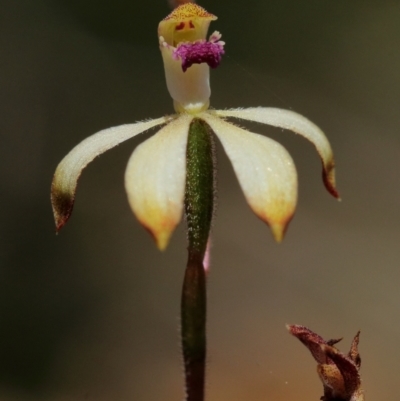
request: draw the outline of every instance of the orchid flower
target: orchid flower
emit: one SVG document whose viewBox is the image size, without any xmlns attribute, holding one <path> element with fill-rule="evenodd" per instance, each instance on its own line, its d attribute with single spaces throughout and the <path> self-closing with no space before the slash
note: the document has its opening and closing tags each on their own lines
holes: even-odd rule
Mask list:
<svg viewBox="0 0 400 401">
<path fill-rule="evenodd" d="M 358 350 L 359 337 L 360 332 L 357 333 L 352 342 L 349 353 L 346 355 L 340 352 L 334 345 L 341 341 L 341 339 L 334 339 L 326 341 L 320 336 L 304 326 L 296 325 L 288 325 L 287 328 L 291 334 L 297 338 L 307 347 L 318 364 L 317 369 L 318 374 L 323 384 L 324 390 L 324 395 L 320 400 L 327 401 L 364 401 L 364 394 L 361 388 L 361 380 L 359 372 L 361 364 L 361 359 Z"/>
<path fill-rule="evenodd" d="M 308 119 L 292 111 L 273 108 L 260 107 L 244 109 L 218 110 L 209 109 L 210 90 L 209 70 L 218 66 L 224 53 L 224 44 L 218 31 L 206 38 L 209 25 L 216 17 L 194 3 L 187 3 L 178 7 L 160 22 L 158 29 L 159 43 L 164 65 L 167 87 L 172 98 L 176 114 L 146 121 L 105 129 L 89 137 L 76 146 L 61 162 L 57 167 L 52 185 L 52 202 L 57 231 L 61 229 L 70 217 L 73 208 L 77 183 L 83 169 L 100 154 L 137 135 L 157 126 L 163 126 L 157 133 L 136 148 L 129 160 L 125 175 L 125 186 L 131 208 L 142 225 L 147 228 L 154 237 L 159 250 L 165 249 L 174 230 L 182 218 L 184 203 L 188 130 L 193 122 L 200 120 L 217 136 L 231 162 L 247 202 L 255 214 L 269 225 L 276 240 L 281 242 L 286 228 L 294 213 L 297 200 L 297 175 L 292 158 L 279 143 L 261 135 L 250 132 L 225 120 L 229 118 L 253 121 L 293 131 L 308 139 L 315 147 L 322 161 L 324 182 L 327 189 L 334 197 L 339 198 L 335 186 L 334 161 L 331 147 L 324 133 Z"/>
<path fill-rule="evenodd" d="M 278 242 L 282 240 L 285 230 L 294 213 L 297 200 L 297 175 L 292 158 L 279 143 L 261 135 L 250 132 L 225 120 L 231 118 L 253 121 L 293 131 L 301 135 L 313 143 L 322 161 L 324 183 L 329 192 L 338 199 L 335 186 L 334 163 L 331 147 L 323 132 L 309 120 L 293 111 L 261 107 L 244 109 L 216 110 L 209 109 L 210 90 L 209 69 L 218 67 L 225 51 L 220 32 L 215 31 L 207 40 L 208 27 L 216 17 L 194 3 L 185 3 L 177 8 L 160 22 L 158 29 L 159 44 L 165 70 L 166 83 L 177 114 L 146 121 L 105 129 L 89 137 L 75 147 L 58 165 L 53 179 L 51 195 L 57 232 L 65 225 L 72 212 L 78 180 L 84 168 L 99 155 L 121 143 L 154 127 L 163 126 L 157 133 L 137 147 L 129 159 L 125 174 L 125 186 L 132 211 L 141 223 L 153 236 L 159 249 L 165 249 L 185 210 L 188 229 L 188 260 L 182 289 L 181 308 L 181 335 L 186 387 L 186 401 L 204 401 L 206 362 L 206 273 L 209 237 L 214 205 L 215 174 L 214 135 L 218 138 L 231 162 L 248 204 L 256 215 L 270 226 L 273 235 Z M 336 362 L 335 350 L 326 348 L 331 361 Z M 350 401 L 363 401 L 353 397 Z M 325 401 L 340 401 L 326 398 Z"/>
</svg>

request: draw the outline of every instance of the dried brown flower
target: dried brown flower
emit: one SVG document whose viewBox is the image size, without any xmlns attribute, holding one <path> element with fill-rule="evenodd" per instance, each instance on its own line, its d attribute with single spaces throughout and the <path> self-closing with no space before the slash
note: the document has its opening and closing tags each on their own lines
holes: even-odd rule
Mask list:
<svg viewBox="0 0 400 401">
<path fill-rule="evenodd" d="M 364 401 L 364 394 L 361 388 L 361 380 L 359 372 L 361 363 L 361 359 L 358 350 L 359 336 L 360 332 L 357 333 L 352 342 L 349 353 L 346 355 L 340 352 L 334 345 L 338 343 L 341 339 L 334 339 L 326 341 L 320 336 L 306 327 L 298 325 L 288 325 L 287 328 L 291 334 L 300 340 L 309 350 L 316 361 L 318 362 L 317 371 L 324 387 L 324 394 L 321 398 L 322 401 Z"/>
</svg>

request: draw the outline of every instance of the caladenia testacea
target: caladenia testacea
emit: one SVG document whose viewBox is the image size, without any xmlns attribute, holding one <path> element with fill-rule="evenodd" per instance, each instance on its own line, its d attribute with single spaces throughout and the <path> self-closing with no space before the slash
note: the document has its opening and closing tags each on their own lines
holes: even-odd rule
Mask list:
<svg viewBox="0 0 400 401">
<path fill-rule="evenodd" d="M 78 180 L 84 168 L 99 155 L 125 141 L 154 127 L 162 126 L 160 130 L 136 148 L 129 159 L 125 174 L 125 186 L 132 211 L 140 222 L 153 236 L 159 250 L 166 249 L 173 232 L 185 213 L 188 229 L 188 261 L 182 293 L 181 314 L 181 332 L 185 368 L 187 401 L 204 401 L 204 391 L 206 348 L 206 272 L 205 265 L 215 198 L 215 170 L 214 137 L 218 139 L 229 158 L 249 206 L 258 217 L 268 224 L 276 241 L 280 242 L 294 213 L 297 201 L 297 175 L 291 155 L 277 142 L 239 127 L 225 119 L 232 118 L 253 121 L 293 131 L 309 140 L 315 147 L 322 161 L 324 185 L 334 197 L 339 198 L 336 188 L 333 153 L 325 135 L 317 126 L 306 118 L 290 110 L 262 107 L 215 110 L 209 108 L 211 91 L 209 77 L 210 68 L 218 68 L 226 49 L 220 33 L 216 31 L 207 38 L 209 24 L 218 18 L 192 2 L 178 7 L 158 24 L 158 41 L 164 65 L 167 86 L 173 101 L 175 114 L 154 119 L 105 129 L 85 139 L 67 154 L 57 167 L 51 189 L 51 197 L 57 232 L 65 225 L 72 213 Z"/>
</svg>

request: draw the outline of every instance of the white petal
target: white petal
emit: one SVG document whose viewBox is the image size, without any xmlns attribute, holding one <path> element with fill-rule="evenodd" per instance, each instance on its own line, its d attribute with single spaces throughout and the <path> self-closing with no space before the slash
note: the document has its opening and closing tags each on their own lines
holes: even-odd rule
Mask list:
<svg viewBox="0 0 400 401">
<path fill-rule="evenodd" d="M 74 203 L 77 183 L 83 169 L 96 157 L 122 142 L 155 126 L 168 122 L 172 118 L 168 117 L 163 117 L 157 119 L 109 128 L 101 131 L 85 139 L 68 153 L 60 163 L 55 172 L 52 184 L 51 195 L 53 210 L 57 231 L 63 227 L 71 215 Z"/>
<path fill-rule="evenodd" d="M 128 163 L 125 175 L 125 185 L 131 207 L 138 219 L 151 233 L 155 238 L 158 248 L 162 250 L 166 248 L 171 234 L 181 219 L 183 208 L 186 171 L 186 149 L 189 126 L 193 117 L 184 114 L 163 128 L 155 135 L 137 147 L 133 153 Z"/>
<path fill-rule="evenodd" d="M 297 200 L 297 175 L 292 158 L 288 153 L 279 143 L 261 135 L 255 134 L 240 128 L 208 113 L 202 113 L 199 117 L 207 122 L 220 140 L 231 162 L 247 201 L 256 215 L 270 225 L 271 229 L 276 240 L 281 242 L 286 227 L 293 215 Z"/>
<path fill-rule="evenodd" d="M 231 117 L 249 120 L 290 130 L 301 135 L 313 143 L 317 150 L 321 158 L 323 166 L 323 177 L 324 183 L 327 189 L 334 197 L 339 198 L 339 195 L 336 189 L 335 180 L 334 159 L 332 150 L 329 142 L 325 135 L 319 127 L 303 116 L 293 111 L 275 108 L 256 107 L 258 108 L 253 108 L 229 110 L 219 110 L 214 112 L 219 116 L 224 117 Z"/>
</svg>

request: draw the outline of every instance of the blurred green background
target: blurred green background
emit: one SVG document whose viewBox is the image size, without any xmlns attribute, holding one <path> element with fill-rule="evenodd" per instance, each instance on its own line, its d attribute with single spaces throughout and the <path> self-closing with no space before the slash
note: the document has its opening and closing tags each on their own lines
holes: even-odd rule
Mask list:
<svg viewBox="0 0 400 401">
<path fill-rule="evenodd" d="M 400 135 L 400 3 L 396 0 L 329 0 L 209 1 L 200 4 L 220 18 L 210 26 L 222 32 L 227 48 L 221 67 L 212 72 L 212 105 L 216 108 L 266 106 L 289 108 L 309 117 L 326 131 L 336 154 L 338 187 L 344 201 L 338 203 L 325 192 L 321 181 L 320 162 L 311 144 L 291 133 L 253 124 L 249 128 L 277 139 L 289 149 L 299 170 L 300 190 L 298 210 L 282 245 L 274 244 L 268 228 L 253 215 L 246 204 L 226 155 L 219 146 L 219 204 L 213 230 L 212 265 L 209 278 L 209 316 L 208 401 L 317 400 L 323 393 L 309 352 L 285 331 L 285 323 L 305 324 L 326 338 L 345 336 L 341 347 L 346 353 L 353 335 L 361 329 L 362 376 L 367 400 L 393 401 L 397 390 L 400 348 L 397 343 L 400 333 L 400 208 Z M 55 237 L 49 198 L 50 182 L 57 163 L 77 143 L 99 129 L 172 113 L 172 102 L 166 90 L 156 34 L 158 22 L 170 12 L 166 0 L 143 2 L 128 0 L 0 0 L 0 133 L 1 137 L 0 288 L 0 401 L 65 401 L 69 400 L 126 401 L 177 400 L 183 398 L 183 380 L 178 333 L 180 292 L 186 257 L 186 241 L 183 227 L 178 228 L 166 253 L 160 253 L 130 212 L 123 186 L 123 173 L 130 153 L 148 134 L 132 140 L 103 155 L 86 169 L 80 181 L 74 213 L 64 230 Z"/>
</svg>

